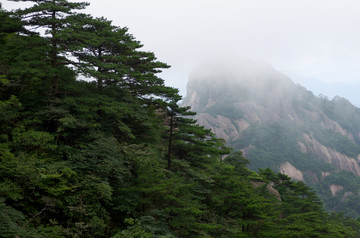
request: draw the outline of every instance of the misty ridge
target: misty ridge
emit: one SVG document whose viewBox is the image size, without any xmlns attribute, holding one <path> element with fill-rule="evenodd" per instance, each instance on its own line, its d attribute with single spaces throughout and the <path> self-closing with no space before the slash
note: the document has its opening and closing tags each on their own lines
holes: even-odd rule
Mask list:
<svg viewBox="0 0 360 238">
<path fill-rule="evenodd" d="M 260 60 L 254 60 L 249 58 L 232 56 L 226 57 L 222 56 L 215 59 L 204 61 L 194 68 L 189 75 L 189 79 L 186 88 L 188 96 L 184 98 L 183 105 L 189 104 L 188 100 L 191 100 L 188 95 L 193 95 L 193 88 L 205 89 L 212 85 L 209 94 L 212 97 L 222 97 L 226 96 L 224 93 L 231 95 L 237 94 L 239 100 L 247 98 L 248 99 L 259 101 L 271 101 L 283 99 L 284 100 L 303 100 L 306 94 L 310 93 L 319 98 L 331 100 L 345 100 L 354 105 L 358 102 L 357 86 L 360 86 L 355 83 L 327 83 L 313 78 L 308 78 L 289 72 L 283 73 L 275 69 L 270 63 Z M 271 94 L 271 99 L 267 97 Z M 205 90 L 198 90 L 203 92 Z"/>
<path fill-rule="evenodd" d="M 217 100 L 225 99 L 232 102 L 235 102 L 244 100 L 255 101 L 268 107 L 272 108 L 276 105 L 282 104 L 281 100 L 302 100 L 309 92 L 303 87 L 293 82 L 290 77 L 276 70 L 268 62 L 254 60 L 247 58 L 235 58 L 231 59 L 224 59 L 208 61 L 204 62 L 197 67 L 190 73 L 187 85 L 187 94 L 182 103 L 184 105 L 193 105 L 193 110 L 197 111 L 199 105 L 193 101 L 198 93 L 205 97 L 209 97 L 210 103 Z"/>
<path fill-rule="evenodd" d="M 225 140 L 227 145 L 237 151 L 241 151 L 246 158 L 250 160 L 249 168 L 254 171 L 268 168 L 287 175 L 296 181 L 301 181 L 314 188 L 329 212 L 343 212 L 348 215 L 358 217 L 360 209 L 353 207 L 354 201 L 360 201 L 360 124 L 360 110 L 351 104 L 347 99 L 337 96 L 330 100 L 324 96 L 317 96 L 302 86 L 293 82 L 288 76 L 276 70 L 266 62 L 244 59 L 236 61 L 213 61 L 204 63 L 191 73 L 187 87 L 187 95 L 183 100 L 182 105 L 191 107 L 197 114 L 195 118 L 198 123 Z"/>
<path fill-rule="evenodd" d="M 360 83 L 356 81 L 348 82 L 325 82 L 319 79 L 311 77 L 308 77 L 287 71 L 285 74 L 290 76 L 291 79 L 297 83 L 303 86 L 314 93 L 314 94 L 322 97 L 326 97 L 332 99 L 338 96 L 345 98 L 351 102 L 354 105 L 359 108 L 360 106 L 360 102 L 359 93 Z"/>
</svg>

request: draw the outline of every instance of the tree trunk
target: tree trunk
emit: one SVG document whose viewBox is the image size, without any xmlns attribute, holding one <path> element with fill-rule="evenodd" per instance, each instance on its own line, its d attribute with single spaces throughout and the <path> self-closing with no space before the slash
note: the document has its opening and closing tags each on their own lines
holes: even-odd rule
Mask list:
<svg viewBox="0 0 360 238">
<path fill-rule="evenodd" d="M 172 111 L 170 118 L 170 126 L 169 139 L 168 150 L 168 154 L 167 159 L 168 165 L 167 169 L 170 170 L 171 168 L 171 162 L 172 150 L 172 146 L 173 130 L 173 121 L 174 115 Z"/>
</svg>

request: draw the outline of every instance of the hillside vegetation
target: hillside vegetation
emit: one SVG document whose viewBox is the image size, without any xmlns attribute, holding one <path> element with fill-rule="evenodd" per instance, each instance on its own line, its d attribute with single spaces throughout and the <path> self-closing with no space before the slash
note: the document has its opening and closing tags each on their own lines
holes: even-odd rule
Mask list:
<svg viewBox="0 0 360 238">
<path fill-rule="evenodd" d="M 266 63 L 242 59 L 234 63 L 226 65 L 213 63 L 200 67 L 193 72 L 188 83 L 188 93 L 182 104 L 189 106 L 198 113 L 196 118 L 200 125 L 212 130 L 217 136 L 226 140 L 226 144 L 238 151 L 243 151 L 245 157 L 250 160 L 249 168 L 256 171 L 260 168 L 270 168 L 278 172 L 286 174 L 297 181 L 303 181 L 314 189 L 325 204 L 326 210 L 330 212 L 342 212 L 349 216 L 360 217 L 360 168 L 359 164 L 360 154 L 360 109 L 356 108 L 346 99 L 339 97 L 330 100 L 325 97 L 316 97 L 309 91 L 293 82 L 285 75 L 278 72 Z"/>
<path fill-rule="evenodd" d="M 142 46 L 125 28 L 115 26 L 106 18 L 95 18 L 75 11 L 85 8 L 87 4 L 70 2 L 63 0 L 33 0 L 34 5 L 27 9 L 10 12 L 0 9 L 0 237 L 143 237 L 359 237 L 360 222 L 339 214 L 327 214 L 322 208 L 322 204 L 313 191 L 302 182 L 292 181 L 288 176 L 265 169 L 255 173 L 247 168 L 248 161 L 238 152 L 231 153 L 230 149 L 208 129 L 196 124 L 189 109 L 178 105 L 181 98 L 176 89 L 165 86 L 164 81 L 155 74 L 169 66 L 164 63 L 157 61 L 153 53 L 140 50 Z M 46 30 L 44 36 L 34 32 L 40 27 Z"/>
</svg>

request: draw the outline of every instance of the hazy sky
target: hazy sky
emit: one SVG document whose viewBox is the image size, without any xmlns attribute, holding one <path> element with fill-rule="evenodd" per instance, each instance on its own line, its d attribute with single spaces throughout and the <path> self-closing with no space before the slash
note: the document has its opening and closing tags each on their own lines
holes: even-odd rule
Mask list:
<svg viewBox="0 0 360 238">
<path fill-rule="evenodd" d="M 86 11 L 94 16 L 104 16 L 112 21 L 115 25 L 128 27 L 131 34 L 144 44 L 144 49 L 155 52 L 158 59 L 173 66 L 162 74 L 167 84 L 181 89 L 182 94 L 186 93 L 185 88 L 189 73 L 202 61 L 217 57 L 238 56 L 267 61 L 277 69 L 282 71 L 320 79 L 324 81 L 339 82 L 360 81 L 360 0 L 355 0 L 90 0 L 90 5 Z M 20 5 L 6 0 L 1 0 L 4 8 L 9 10 Z"/>
</svg>

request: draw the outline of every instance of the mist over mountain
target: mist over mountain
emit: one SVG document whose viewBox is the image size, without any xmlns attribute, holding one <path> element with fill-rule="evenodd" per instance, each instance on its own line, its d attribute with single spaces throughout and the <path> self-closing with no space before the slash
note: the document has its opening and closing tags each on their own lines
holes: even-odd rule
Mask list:
<svg viewBox="0 0 360 238">
<path fill-rule="evenodd" d="M 355 106 L 359 108 L 360 106 L 360 98 L 359 93 L 360 83 L 355 81 L 351 82 L 326 82 L 316 78 L 309 77 L 299 74 L 294 73 L 289 71 L 288 73 L 286 70 L 285 74 L 289 75 L 294 82 L 299 84 L 311 91 L 316 95 L 320 95 L 325 96 L 331 99 L 337 96 L 343 97 L 347 99 Z"/>
<path fill-rule="evenodd" d="M 198 123 L 210 129 L 218 136 L 226 140 L 227 144 L 237 150 L 241 150 L 250 161 L 250 169 L 255 170 L 268 167 L 285 174 L 298 181 L 303 181 L 313 187 L 324 202 L 327 210 L 342 212 L 352 216 L 359 216 L 360 206 L 360 124 L 360 110 L 354 106 L 346 99 L 338 96 L 330 100 L 326 97 L 318 97 L 303 87 L 295 83 L 286 75 L 277 71 L 270 65 L 264 62 L 243 59 L 235 63 L 227 64 L 214 62 L 205 64 L 195 69 L 190 76 L 187 88 L 187 95 L 183 101 L 183 105 L 188 105 L 198 113 L 196 117 Z"/>
</svg>

